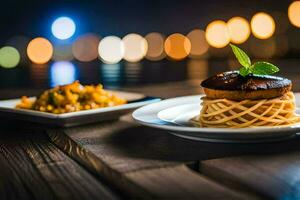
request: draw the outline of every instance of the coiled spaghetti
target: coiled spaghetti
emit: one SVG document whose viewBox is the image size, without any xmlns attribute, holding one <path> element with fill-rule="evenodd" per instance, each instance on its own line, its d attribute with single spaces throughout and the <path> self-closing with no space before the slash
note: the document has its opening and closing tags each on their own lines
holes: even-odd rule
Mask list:
<svg viewBox="0 0 300 200">
<path fill-rule="evenodd" d="M 239 128 L 259 126 L 279 126 L 290 125 L 295 123 L 300 122 L 300 117 L 295 114 L 295 100 L 294 96 L 292 92 L 289 92 L 278 98 L 269 99 L 253 100 L 248 99 L 241 101 L 234 101 L 226 99 L 211 99 L 204 97 L 202 103 L 202 108 L 199 116 L 198 116 L 192 120 L 196 126 L 207 127 L 234 128 Z"/>
</svg>

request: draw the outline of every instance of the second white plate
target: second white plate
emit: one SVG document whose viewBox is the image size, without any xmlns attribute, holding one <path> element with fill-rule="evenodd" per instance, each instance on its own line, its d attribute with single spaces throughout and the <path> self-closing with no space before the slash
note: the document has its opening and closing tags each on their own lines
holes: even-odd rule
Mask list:
<svg viewBox="0 0 300 200">
<path fill-rule="evenodd" d="M 300 132 L 300 124 L 298 124 L 286 127 L 259 127 L 235 129 L 227 128 L 208 128 L 194 127 L 189 120 L 200 113 L 200 103 L 202 95 L 197 95 L 193 96 L 180 97 L 166 100 L 146 106 L 136 110 L 133 114 L 133 118 L 138 122 L 144 125 L 160 129 L 166 130 L 178 136 L 194 140 L 217 142 L 262 142 L 286 139 L 295 136 L 298 131 Z M 295 94 L 297 107 L 299 106 L 300 94 Z"/>
</svg>

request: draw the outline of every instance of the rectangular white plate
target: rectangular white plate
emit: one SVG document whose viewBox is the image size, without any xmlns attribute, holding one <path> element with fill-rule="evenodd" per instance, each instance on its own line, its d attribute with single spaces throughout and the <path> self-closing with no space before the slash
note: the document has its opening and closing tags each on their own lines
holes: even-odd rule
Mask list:
<svg viewBox="0 0 300 200">
<path fill-rule="evenodd" d="M 45 124 L 54 126 L 67 127 L 75 126 L 85 124 L 103 121 L 115 119 L 119 118 L 120 116 L 126 114 L 139 107 L 152 103 L 160 101 L 160 99 L 155 97 L 149 97 L 142 94 L 136 93 L 115 91 L 111 91 L 121 97 L 127 99 L 128 103 L 123 105 L 111 107 L 94 109 L 61 114 L 55 114 L 37 111 L 23 109 L 19 109 L 15 108 L 18 103 L 21 100 L 19 99 L 4 100 L 0 101 L 0 118 L 19 120 Z"/>
</svg>

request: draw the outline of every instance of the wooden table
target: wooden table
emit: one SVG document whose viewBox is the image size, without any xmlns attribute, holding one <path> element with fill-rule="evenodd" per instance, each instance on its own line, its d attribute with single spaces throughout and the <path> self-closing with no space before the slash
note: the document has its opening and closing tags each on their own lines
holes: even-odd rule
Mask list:
<svg viewBox="0 0 300 200">
<path fill-rule="evenodd" d="M 131 115 L 126 115 L 119 120 L 65 129 L 54 129 L 11 121 L 1 121 L 0 147 L 0 199 L 122 199 L 126 198 L 203 199 L 300 199 L 300 138 L 278 142 L 258 144 L 228 144 L 200 142 L 192 141 L 176 137 L 164 131 L 149 128 L 138 125 L 132 120 Z M 189 81 L 126 89 L 165 98 L 200 93 L 199 81 Z M 20 96 L 24 91 L 15 90 L 13 95 Z M 11 97 L 11 93 L 3 91 L 2 95 Z"/>
</svg>

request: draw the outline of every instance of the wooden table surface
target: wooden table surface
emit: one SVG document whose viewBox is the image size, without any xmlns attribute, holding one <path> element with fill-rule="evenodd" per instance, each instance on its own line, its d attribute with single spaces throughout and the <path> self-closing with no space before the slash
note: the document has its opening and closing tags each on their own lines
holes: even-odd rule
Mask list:
<svg viewBox="0 0 300 200">
<path fill-rule="evenodd" d="M 118 120 L 64 129 L 51 129 L 46 127 L 12 121 L 3 119 L 0 124 L 0 199 L 114 199 L 137 198 L 154 199 L 152 198 L 173 199 L 281 199 L 287 200 L 300 199 L 300 137 L 280 142 L 253 144 L 212 143 L 187 140 L 171 135 L 164 131 L 141 126 L 134 122 L 130 115 L 126 115 Z M 144 93 L 148 95 L 159 96 L 164 98 L 202 93 L 199 87 L 199 81 L 189 81 L 134 88 L 127 88 L 127 90 Z M 2 91 L 2 97 L 12 97 L 12 94 L 7 91 Z M 17 91 L 13 92 L 16 97 L 22 95 L 24 91 Z M 38 91 L 29 91 L 33 94 Z"/>
</svg>

